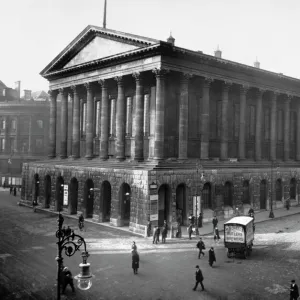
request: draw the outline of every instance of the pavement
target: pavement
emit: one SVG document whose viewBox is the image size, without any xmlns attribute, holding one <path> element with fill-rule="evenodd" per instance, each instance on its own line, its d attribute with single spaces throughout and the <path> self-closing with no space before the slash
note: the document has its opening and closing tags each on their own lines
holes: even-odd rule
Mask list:
<svg viewBox="0 0 300 300">
<path fill-rule="evenodd" d="M 256 211 L 255 214 L 255 224 L 269 221 L 273 219 L 277 219 L 296 214 L 300 214 L 300 204 L 295 206 L 291 206 L 288 211 L 285 207 L 273 209 L 274 214 L 274 218 L 269 218 L 270 210 Z M 142 234 L 130 231 L 128 227 L 116 227 L 109 224 L 111 223 L 99 223 L 90 219 L 85 219 L 85 223 L 91 223 L 106 227 L 113 228 L 117 230 L 130 233 L 139 236 L 146 236 Z M 204 236 L 209 236 L 213 235 L 213 230 L 212 223 L 208 222 L 203 224 L 203 225 L 199 230 L 199 235 Z M 39 212 L 54 214 L 58 215 L 58 213 L 50 209 L 45 209 L 40 206 L 36 206 L 36 211 Z M 219 233 L 223 232 L 224 225 L 230 218 L 222 220 L 219 220 L 218 223 Z M 78 220 L 78 215 L 70 215 L 64 211 L 60 213 L 66 218 L 74 219 Z M 188 238 L 187 226 L 181 226 L 182 232 L 182 238 Z M 32 208 L 32 206 L 20 201 L 19 204 L 20 205 Z"/>
</svg>

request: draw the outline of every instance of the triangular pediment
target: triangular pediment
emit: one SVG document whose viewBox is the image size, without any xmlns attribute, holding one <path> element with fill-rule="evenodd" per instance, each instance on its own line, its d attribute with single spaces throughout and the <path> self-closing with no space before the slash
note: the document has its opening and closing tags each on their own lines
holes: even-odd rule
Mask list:
<svg viewBox="0 0 300 300">
<path fill-rule="evenodd" d="M 154 39 L 113 30 L 89 25 L 63 50 L 44 68 L 40 74 L 46 78 L 49 74 L 53 74 L 64 70 L 71 69 L 76 66 L 80 65 L 84 66 L 86 64 L 110 57 L 116 56 L 116 55 L 133 51 L 159 43 L 159 41 Z"/>
<path fill-rule="evenodd" d="M 91 41 L 77 54 L 63 67 L 68 68 L 95 60 L 100 59 L 107 57 L 125 52 L 139 48 L 135 45 L 124 43 L 117 41 L 98 36 L 97 36 Z"/>
</svg>

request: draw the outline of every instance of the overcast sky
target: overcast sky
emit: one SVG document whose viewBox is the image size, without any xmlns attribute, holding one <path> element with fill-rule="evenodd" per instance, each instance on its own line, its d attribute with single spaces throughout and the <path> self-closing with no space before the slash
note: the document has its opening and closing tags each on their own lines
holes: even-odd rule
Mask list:
<svg viewBox="0 0 300 300">
<path fill-rule="evenodd" d="M 300 78 L 300 44 L 299 40 L 300 18 L 300 0 L 294 0 L 119 0 L 107 0 L 107 28 L 136 34 L 163 40 L 167 39 L 171 30 L 177 46 L 195 50 L 200 50 L 207 54 L 213 54 L 218 44 L 224 58 L 252 66 L 257 57 L 261 64 L 261 68 L 294 77 Z M 0 62 L 0 80 L 10 87 L 14 87 L 14 81 L 21 80 L 21 89 L 48 90 L 48 82 L 39 75 L 40 71 L 88 25 L 103 26 L 103 0 L 2 0 L 1 5 L 0 27 L 1 33 Z"/>
</svg>

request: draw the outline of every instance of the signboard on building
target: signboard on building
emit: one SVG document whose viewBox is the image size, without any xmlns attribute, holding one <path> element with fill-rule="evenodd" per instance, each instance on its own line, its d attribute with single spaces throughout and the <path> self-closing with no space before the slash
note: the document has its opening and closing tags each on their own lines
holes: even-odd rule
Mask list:
<svg viewBox="0 0 300 300">
<path fill-rule="evenodd" d="M 243 227 L 238 225 L 233 225 L 227 224 L 229 225 L 225 225 L 225 234 L 224 238 L 225 242 L 240 243 L 244 243 L 245 239 L 245 235 Z"/>
<path fill-rule="evenodd" d="M 197 217 L 201 211 L 201 196 L 193 196 L 193 215 Z"/>
<path fill-rule="evenodd" d="M 68 205 L 68 185 L 64 185 L 64 192 L 63 205 Z"/>
<path fill-rule="evenodd" d="M 156 195 L 150 195 L 150 221 L 157 221 L 158 219 L 158 194 L 154 194 Z"/>
</svg>

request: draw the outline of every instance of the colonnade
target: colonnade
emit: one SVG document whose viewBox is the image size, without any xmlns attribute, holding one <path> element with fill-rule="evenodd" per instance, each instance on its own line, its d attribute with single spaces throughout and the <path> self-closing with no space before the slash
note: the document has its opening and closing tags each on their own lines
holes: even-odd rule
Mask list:
<svg viewBox="0 0 300 300">
<path fill-rule="evenodd" d="M 135 108 L 133 112 L 133 97 L 125 97 L 124 76 L 119 76 L 114 78 L 117 90 L 117 97 L 110 99 L 108 88 L 108 79 L 102 79 L 97 82 L 101 88 L 101 105 L 94 105 L 94 83 L 88 82 L 84 84 L 86 96 L 86 122 L 85 157 L 91 160 L 94 156 L 94 149 L 93 145 L 95 132 L 99 132 L 99 159 L 107 159 L 109 155 L 109 138 L 115 135 L 115 158 L 119 160 L 125 160 L 126 137 L 132 137 L 130 154 L 134 160 L 139 161 L 144 160 L 144 137 L 152 137 L 153 152 L 147 158 L 158 160 L 164 159 L 165 126 L 167 126 L 165 119 L 166 78 L 168 72 L 164 69 L 154 69 L 155 81 L 155 96 L 154 113 L 150 95 L 145 92 L 143 73 L 133 73 L 132 75 L 135 80 Z M 279 96 L 284 98 L 284 160 L 289 160 L 290 146 L 290 106 L 292 95 L 281 95 L 276 91 L 267 90 L 245 84 L 239 84 L 240 93 L 239 98 L 240 111 L 239 116 L 238 159 L 242 160 L 246 159 L 246 110 L 247 94 L 250 88 L 256 90 L 255 153 L 255 160 L 260 161 L 262 157 L 262 138 L 261 134 L 263 123 L 263 95 L 267 92 L 271 95 L 270 138 L 270 160 L 276 160 L 277 137 L 276 133 L 277 119 L 277 104 Z M 79 86 L 75 85 L 62 89 L 50 91 L 50 124 L 49 157 L 54 158 L 56 153 L 57 96 L 60 92 L 61 102 L 61 133 L 60 158 L 67 158 L 68 122 L 68 92 L 71 97 L 73 105 L 72 118 L 72 143 L 72 158 L 80 158 L 80 126 L 81 122 Z M 178 133 L 178 159 L 188 159 L 188 140 L 189 96 L 190 80 L 194 75 L 182 72 L 180 82 Z M 210 97 L 211 85 L 214 79 L 202 77 L 202 91 L 200 123 L 200 159 L 209 159 L 210 119 Z M 222 84 L 222 89 L 220 153 L 220 159 L 224 160 L 228 159 L 228 99 L 229 91 L 235 83 L 223 79 Z M 300 130 L 297 130 L 296 148 L 296 159 L 300 161 Z M 297 128 L 300 128 L 300 118 L 297 117 Z M 300 117 L 300 105 L 296 112 Z M 97 111 L 98 117 L 95 118 L 94 111 Z M 95 130 L 95 120 L 99 120 Z"/>
</svg>

